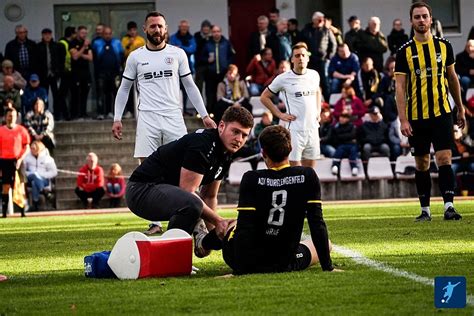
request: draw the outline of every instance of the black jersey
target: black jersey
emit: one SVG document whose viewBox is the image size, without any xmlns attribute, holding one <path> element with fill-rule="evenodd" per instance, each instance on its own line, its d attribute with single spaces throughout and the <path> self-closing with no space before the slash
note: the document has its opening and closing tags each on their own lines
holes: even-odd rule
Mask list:
<svg viewBox="0 0 474 316">
<path fill-rule="evenodd" d="M 240 187 L 240 197 L 238 207 L 239 214 L 235 233 L 229 238 L 234 238 L 235 256 L 239 262 L 236 273 L 287 271 L 290 262 L 295 255 L 296 248 L 299 244 L 305 218 L 307 216 L 312 238 L 315 244 L 322 266 L 324 270 L 332 270 L 332 265 L 329 253 L 327 229 L 322 217 L 321 202 L 321 193 L 319 180 L 313 169 L 305 167 L 292 167 L 288 165 L 278 169 L 250 171 L 243 176 Z"/>
<path fill-rule="evenodd" d="M 231 162 L 231 154 L 226 154 L 218 133 L 217 129 L 200 129 L 193 133 L 188 134 L 177 140 L 159 147 L 156 151 L 143 161 L 132 174 L 130 178 L 131 182 L 164 183 L 179 186 L 181 167 L 203 175 L 201 185 L 205 185 L 217 180 L 221 180 L 228 170 Z"/>
</svg>

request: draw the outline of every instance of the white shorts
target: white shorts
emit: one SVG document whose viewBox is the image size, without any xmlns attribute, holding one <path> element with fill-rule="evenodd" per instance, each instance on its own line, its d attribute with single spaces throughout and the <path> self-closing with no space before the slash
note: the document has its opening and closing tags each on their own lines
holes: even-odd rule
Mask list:
<svg viewBox="0 0 474 316">
<path fill-rule="evenodd" d="M 310 130 L 290 130 L 292 150 L 289 156 L 289 161 L 314 160 L 318 159 L 320 155 L 320 148 L 319 129 L 312 129 Z"/>
<path fill-rule="evenodd" d="M 148 157 L 162 145 L 163 145 L 178 139 L 187 134 L 187 131 L 183 117 L 181 116 L 166 117 L 152 111 L 138 111 L 136 134 L 136 139 L 134 157 L 137 158 Z"/>
</svg>

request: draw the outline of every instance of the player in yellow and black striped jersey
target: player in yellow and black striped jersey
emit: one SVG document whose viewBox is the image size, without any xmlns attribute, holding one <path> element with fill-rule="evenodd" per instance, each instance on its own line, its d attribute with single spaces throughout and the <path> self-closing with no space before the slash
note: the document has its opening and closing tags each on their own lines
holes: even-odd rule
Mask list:
<svg viewBox="0 0 474 316">
<path fill-rule="evenodd" d="M 323 219 L 321 203 L 321 192 L 319 180 L 313 168 L 297 166 L 290 167 L 288 157 L 291 150 L 290 132 L 282 126 L 272 126 L 264 129 L 259 138 L 262 148 L 262 154 L 269 169 L 252 171 L 245 173 L 241 181 L 238 208 L 239 213 L 236 227 L 230 230 L 223 242 L 217 239 L 213 231 L 200 240 L 196 239 L 204 249 L 223 249 L 223 256 L 225 261 L 233 270 L 233 274 L 238 274 L 302 270 L 315 263 L 319 260 L 323 271 L 334 271 L 330 255 L 330 244 L 326 225 Z M 311 234 L 311 239 L 300 242 L 305 218 L 307 218 Z"/>
<path fill-rule="evenodd" d="M 453 112 L 456 113 L 458 127 L 463 128 L 465 124 L 465 114 L 461 99 L 459 82 L 454 69 L 455 62 L 452 47 L 447 39 L 432 36 L 430 29 L 432 22 L 432 11 L 429 5 L 423 2 L 415 2 L 410 9 L 410 18 L 415 36 L 408 42 L 401 47 L 397 53 L 395 70 L 396 82 L 396 98 L 401 127 L 401 133 L 409 138 L 411 149 L 416 161 L 416 168 L 415 179 L 421 207 L 421 215 L 416 218 L 417 221 L 431 221 L 430 202 L 431 180 L 429 171 L 430 161 L 430 148 L 433 144 L 439 172 L 439 187 L 443 197 L 445 210 L 444 219 L 449 220 L 457 220 L 462 218 L 453 207 L 454 189 L 454 176 L 451 166 L 451 149 L 453 142 Z M 448 98 L 449 92 L 453 96 L 457 109 L 452 111 Z"/>
</svg>

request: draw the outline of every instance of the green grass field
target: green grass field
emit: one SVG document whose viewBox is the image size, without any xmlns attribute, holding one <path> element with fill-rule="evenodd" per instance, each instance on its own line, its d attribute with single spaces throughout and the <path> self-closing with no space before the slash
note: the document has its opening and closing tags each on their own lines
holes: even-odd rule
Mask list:
<svg viewBox="0 0 474 316">
<path fill-rule="evenodd" d="M 333 252 L 333 261 L 343 273 L 323 273 L 318 265 L 302 272 L 242 276 L 222 280 L 216 277 L 230 272 L 217 251 L 206 259 L 195 259 L 193 264 L 201 269 L 198 274 L 188 277 L 127 281 L 90 279 L 83 276 L 83 257 L 96 251 L 111 250 L 116 240 L 126 232 L 143 230 L 147 223 L 130 213 L 115 214 L 47 217 L 11 218 L 0 221 L 0 273 L 8 276 L 10 280 L 0 283 L 0 315 L 25 314 L 138 314 L 142 315 L 161 314 L 300 314 L 323 315 L 419 315 L 439 313 L 474 315 L 474 307 L 470 305 L 463 309 L 435 309 L 433 301 L 434 287 L 356 263 L 352 259 Z M 370 259 L 427 278 L 438 276 L 466 276 L 468 294 L 474 294 L 474 201 L 457 202 L 457 208 L 464 218 L 458 222 L 446 222 L 442 220 L 442 207 L 440 202 L 432 203 L 433 222 L 416 224 L 413 220 L 418 213 L 418 203 L 342 205 L 324 205 L 325 217 L 333 243 L 361 253 Z M 226 217 L 235 217 L 235 211 L 222 211 Z"/>
</svg>

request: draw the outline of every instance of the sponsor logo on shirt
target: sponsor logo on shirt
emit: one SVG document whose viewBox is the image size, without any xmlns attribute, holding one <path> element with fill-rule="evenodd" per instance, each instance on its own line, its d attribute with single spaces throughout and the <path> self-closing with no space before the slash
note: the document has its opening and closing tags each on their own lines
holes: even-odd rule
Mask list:
<svg viewBox="0 0 474 316">
<path fill-rule="evenodd" d="M 173 64 L 174 59 L 171 57 L 166 57 L 165 59 L 165 63 L 169 65 Z"/>
<path fill-rule="evenodd" d="M 311 91 L 307 91 L 295 92 L 295 97 L 299 97 L 308 96 L 316 95 L 316 91 L 314 90 L 309 90 Z"/>
<path fill-rule="evenodd" d="M 144 73 L 144 79 L 147 80 L 155 78 L 161 78 L 172 77 L 173 75 L 173 74 L 172 70 L 160 70 L 162 71 L 157 71 Z"/>
</svg>

